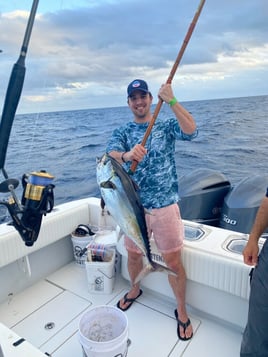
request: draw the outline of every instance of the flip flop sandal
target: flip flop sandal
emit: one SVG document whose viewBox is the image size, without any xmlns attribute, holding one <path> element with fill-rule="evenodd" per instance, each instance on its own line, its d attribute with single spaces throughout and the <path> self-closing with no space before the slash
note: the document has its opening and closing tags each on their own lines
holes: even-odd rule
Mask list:
<svg viewBox="0 0 268 357">
<path fill-rule="evenodd" d="M 121 307 L 120 306 L 120 300 L 118 301 L 117 306 L 120 310 L 124 311 L 128 310 L 136 299 L 142 295 L 143 292 L 140 288 L 140 291 L 137 297 L 133 298 L 129 298 L 127 297 L 128 293 L 125 294 L 123 298 L 124 300 L 123 302 L 124 304 L 129 303 L 129 304 L 125 309 Z"/>
<path fill-rule="evenodd" d="M 174 312 L 177 322 L 177 334 L 179 339 L 185 341 L 190 340 L 192 338 L 193 334 L 193 332 L 190 337 L 182 337 L 180 334 L 180 326 L 183 327 L 184 336 L 187 328 L 191 323 L 190 319 L 188 317 L 188 319 L 184 324 L 178 317 L 178 315 L 177 308 Z"/>
</svg>

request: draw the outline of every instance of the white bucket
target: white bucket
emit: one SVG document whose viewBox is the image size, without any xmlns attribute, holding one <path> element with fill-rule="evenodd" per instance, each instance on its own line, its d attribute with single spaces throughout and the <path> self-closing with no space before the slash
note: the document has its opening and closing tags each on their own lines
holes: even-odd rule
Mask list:
<svg viewBox="0 0 268 357">
<path fill-rule="evenodd" d="M 88 235 L 86 235 L 82 237 L 81 236 L 79 237 L 73 234 L 71 236 L 73 246 L 73 250 L 75 261 L 78 265 L 83 266 L 85 266 L 85 262 L 87 258 L 87 250 L 81 257 L 80 255 L 81 251 L 85 248 L 86 248 L 89 243 L 93 240 L 92 236 Z"/>
<path fill-rule="evenodd" d="M 105 306 L 99 306 L 92 309 L 85 313 L 82 317 L 79 324 L 79 340 L 82 346 L 84 352 L 87 357 L 123 357 L 127 356 L 128 344 L 128 321 L 125 313 L 113 306 L 103 305 Z"/>
</svg>

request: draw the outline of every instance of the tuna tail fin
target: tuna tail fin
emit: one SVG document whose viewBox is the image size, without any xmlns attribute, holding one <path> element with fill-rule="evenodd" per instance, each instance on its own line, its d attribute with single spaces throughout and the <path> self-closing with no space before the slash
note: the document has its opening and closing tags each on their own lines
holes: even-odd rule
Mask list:
<svg viewBox="0 0 268 357">
<path fill-rule="evenodd" d="M 134 284 L 135 284 L 139 282 L 150 273 L 154 271 L 155 271 L 154 266 L 151 264 L 149 263 L 145 265 L 136 278 L 135 277 Z"/>
<path fill-rule="evenodd" d="M 139 282 L 150 273 L 153 272 L 163 272 L 169 275 L 172 275 L 177 276 L 177 275 L 174 271 L 163 265 L 159 264 L 155 262 L 150 263 L 146 264 L 136 278 L 134 282 L 134 284 L 138 283 Z"/>
<path fill-rule="evenodd" d="M 169 275 L 177 276 L 177 273 L 170 269 L 166 266 L 153 261 L 153 263 L 154 271 L 163 272 Z"/>
</svg>

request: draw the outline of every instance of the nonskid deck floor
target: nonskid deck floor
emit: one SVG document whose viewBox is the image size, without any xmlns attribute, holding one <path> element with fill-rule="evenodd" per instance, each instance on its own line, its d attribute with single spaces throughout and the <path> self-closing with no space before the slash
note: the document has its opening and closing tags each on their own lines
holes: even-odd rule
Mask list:
<svg viewBox="0 0 268 357">
<path fill-rule="evenodd" d="M 65 357 L 84 356 L 78 338 L 78 327 L 81 317 L 87 310 L 100 305 L 116 305 L 118 299 L 128 291 L 129 283 L 117 275 L 114 289 L 112 294 L 95 294 L 89 293 L 85 269 L 72 262 L 26 290 L 0 305 L 0 321 L 19 335 L 42 351 L 50 354 L 54 357 Z M 194 330 L 194 337 L 189 341 L 185 342 L 177 340 L 176 329 L 176 323 L 174 315 L 175 302 L 153 294 L 145 289 L 143 294 L 126 313 L 129 325 L 129 336 L 131 343 L 128 350 L 128 357 L 146 356 L 163 357 L 176 357 L 180 356 L 191 357 L 201 356 L 208 357 L 234 357 L 239 356 L 241 333 L 206 317 L 201 317 L 194 311 L 189 310 Z M 46 329 L 45 326 L 52 327 Z"/>
</svg>

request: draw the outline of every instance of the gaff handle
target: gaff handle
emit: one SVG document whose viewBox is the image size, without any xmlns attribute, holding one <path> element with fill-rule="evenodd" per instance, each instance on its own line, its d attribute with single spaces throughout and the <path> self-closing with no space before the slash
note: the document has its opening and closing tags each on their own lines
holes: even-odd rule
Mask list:
<svg viewBox="0 0 268 357">
<path fill-rule="evenodd" d="M 185 37 L 182 45 L 175 61 L 166 82 L 167 84 L 171 84 L 172 81 L 181 60 L 190 39 L 203 7 L 205 2 L 205 0 L 201 0 L 200 2 L 197 10 L 189 27 Z M 154 112 L 151 120 L 141 143 L 142 146 L 145 146 L 147 140 L 151 132 L 152 128 L 159 113 L 162 105 L 163 101 L 160 97 L 159 99 Z M 134 160 L 133 161 L 129 171 L 129 174 L 133 174 L 137 168 L 138 162 Z"/>
</svg>

